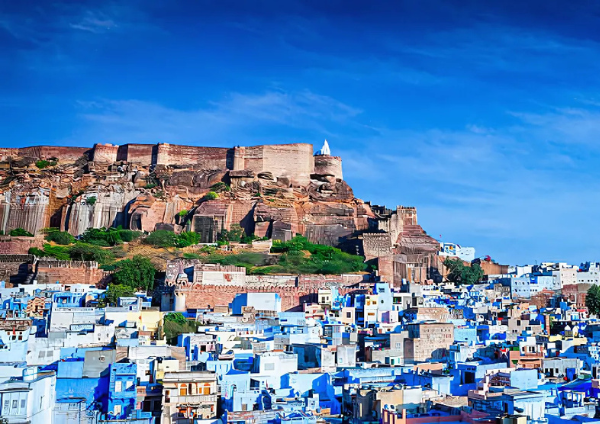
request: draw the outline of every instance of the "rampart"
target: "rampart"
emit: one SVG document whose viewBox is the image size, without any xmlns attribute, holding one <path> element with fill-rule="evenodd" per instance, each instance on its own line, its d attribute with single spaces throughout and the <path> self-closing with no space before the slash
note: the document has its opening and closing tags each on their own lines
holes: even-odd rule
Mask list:
<svg viewBox="0 0 600 424">
<path fill-rule="evenodd" d="M 199 285 L 189 289 L 184 292 L 186 297 L 186 308 L 197 309 L 219 306 L 228 306 L 233 300 L 237 294 L 244 293 L 279 293 L 282 303 L 281 307 L 283 311 L 302 311 L 304 303 L 314 303 L 318 302 L 318 290 L 321 288 L 337 287 L 341 295 L 343 295 L 359 289 L 352 286 L 345 286 L 331 282 L 322 281 L 321 283 L 305 284 L 300 284 L 297 286 L 283 286 L 273 287 L 272 285 L 266 284 L 259 286 L 254 286 L 210 285 Z"/>
<path fill-rule="evenodd" d="M 250 170 L 256 173 L 268 171 L 275 177 L 289 177 L 293 185 L 305 185 L 309 183 L 311 174 L 316 173 L 331 175 L 342 179 L 341 158 L 332 156 L 319 156 L 316 170 L 312 144 L 300 143 L 227 148 L 195 146 L 186 146 L 162 143 L 160 144 L 126 144 L 117 146 L 109 144 L 96 144 L 93 148 L 50 146 L 36 146 L 21 148 L 0 148 L 0 161 L 4 161 L 11 157 L 29 157 L 39 159 L 57 158 L 61 161 L 72 162 L 85 155 L 89 159 L 99 163 L 113 163 L 117 161 L 123 161 L 143 166 L 162 165 L 186 165 L 197 166 L 203 169 L 211 169 Z"/>
<path fill-rule="evenodd" d="M 332 176 L 339 179 L 343 179 L 342 165 L 342 161 L 341 157 L 332 156 L 326 155 L 316 155 L 314 158 L 314 173 L 320 175 L 327 175 Z"/>
<path fill-rule="evenodd" d="M 101 283 L 106 276 L 106 272 L 98 268 L 98 263 L 91 261 L 72 261 L 50 260 L 39 260 L 37 266 L 37 281 L 41 284 L 50 284 L 58 281 L 61 285 L 78 284 L 97 285 Z"/>
<path fill-rule="evenodd" d="M 32 270 L 33 256 L 29 255 L 10 254 L 6 255 L 0 255 L 0 281 L 3 281 L 10 285 L 15 285 L 21 283 L 23 283 Z"/>
<path fill-rule="evenodd" d="M 232 166 L 232 160 L 228 161 L 231 149 L 224 148 L 176 145 L 168 144 L 159 144 L 157 147 L 157 152 L 156 165 L 187 165 L 191 164 L 196 165 L 204 169 L 230 169 Z"/>
<path fill-rule="evenodd" d="M 6 148 L 0 149 L 0 160 L 6 160 L 10 157 L 28 157 L 38 159 L 49 159 L 56 158 L 64 162 L 73 162 L 85 155 L 87 157 L 92 153 L 92 149 L 85 147 L 50 146 L 31 146 L 33 147 L 17 148 Z"/>
<path fill-rule="evenodd" d="M 44 240 L 42 236 L 32 237 L 22 237 L 0 236 L 0 255 L 26 255 L 30 248 L 34 247 L 38 248 L 42 248 Z"/>
<path fill-rule="evenodd" d="M 106 163 L 111 164 L 117 161 L 119 146 L 110 144 L 95 144 L 93 151 L 93 161 L 99 163 Z"/>
</svg>

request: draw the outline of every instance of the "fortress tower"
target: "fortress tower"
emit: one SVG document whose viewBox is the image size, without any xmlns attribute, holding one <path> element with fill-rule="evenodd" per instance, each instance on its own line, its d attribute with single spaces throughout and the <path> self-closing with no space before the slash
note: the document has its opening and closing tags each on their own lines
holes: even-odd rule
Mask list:
<svg viewBox="0 0 600 424">
<path fill-rule="evenodd" d="M 332 156 L 328 142 L 325 139 L 323 146 L 319 152 L 314 155 L 314 174 L 321 175 L 332 176 L 338 179 L 343 179 L 342 164 L 342 157 Z"/>
</svg>

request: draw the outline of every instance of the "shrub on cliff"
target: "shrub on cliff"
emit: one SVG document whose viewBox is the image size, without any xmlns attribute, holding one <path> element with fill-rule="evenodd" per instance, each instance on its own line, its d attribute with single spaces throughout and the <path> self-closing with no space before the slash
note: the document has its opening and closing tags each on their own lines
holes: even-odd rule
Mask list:
<svg viewBox="0 0 600 424">
<path fill-rule="evenodd" d="M 38 257 L 51 257 L 55 258 L 59 260 L 70 260 L 71 258 L 69 251 L 67 247 L 59 246 L 53 246 L 49 244 L 44 244 L 43 249 L 35 248 L 30 248 L 28 252 L 29 254 L 34 255 Z"/>
<path fill-rule="evenodd" d="M 57 244 L 62 245 L 69 245 L 74 243 L 75 239 L 70 233 L 62 231 L 52 231 L 47 233 L 46 240 L 51 241 Z"/>
<path fill-rule="evenodd" d="M 43 169 L 52 166 L 56 166 L 57 164 L 57 160 L 39 160 L 35 162 L 35 164 L 38 169 Z"/>
<path fill-rule="evenodd" d="M 244 231 L 239 224 L 232 224 L 229 230 L 223 229 L 218 235 L 218 241 L 225 242 L 239 242 L 244 235 Z"/>
<path fill-rule="evenodd" d="M 210 189 L 211 191 L 216 193 L 223 192 L 230 192 L 231 190 L 230 186 L 227 184 L 223 182 L 218 182 L 214 184 L 210 187 Z"/>
<path fill-rule="evenodd" d="M 143 232 L 137 231 L 121 229 L 118 229 L 119 234 L 122 241 L 125 242 L 131 242 L 135 240 L 141 236 Z"/>
<path fill-rule="evenodd" d="M 77 243 L 67 248 L 68 252 L 72 260 L 85 261 L 95 261 L 102 265 L 110 263 L 114 261 L 114 256 L 110 250 L 107 250 L 95 245 L 84 243 Z"/>
<path fill-rule="evenodd" d="M 31 233 L 27 231 L 22 228 L 18 228 L 11 230 L 9 233 L 10 236 L 19 237 L 31 237 L 35 236 Z"/>
<path fill-rule="evenodd" d="M 177 244 L 178 238 L 176 234 L 172 231 L 164 230 L 159 230 L 153 232 L 147 236 L 144 240 L 145 243 L 157 248 L 162 248 L 175 247 Z"/>
<path fill-rule="evenodd" d="M 219 195 L 215 192 L 214 191 L 210 191 L 204 196 L 205 200 L 215 200 L 219 198 Z"/>
<path fill-rule="evenodd" d="M 185 247 L 198 244 L 200 241 L 200 234 L 199 234 L 195 232 L 183 232 L 177 236 L 176 246 L 179 247 Z"/>
<path fill-rule="evenodd" d="M 130 259 L 123 260 L 116 263 L 117 270 L 113 275 L 113 280 L 116 284 L 125 285 L 134 288 L 144 290 L 151 290 L 154 285 L 154 281 L 156 270 L 149 258 L 139 255 L 137 255 Z"/>
<path fill-rule="evenodd" d="M 186 209 L 182 209 L 184 210 L 181 210 L 178 214 L 179 217 L 183 217 L 187 216 L 188 212 L 188 210 Z"/>
<path fill-rule="evenodd" d="M 86 199 L 86 204 L 94 206 L 97 200 L 97 198 L 95 196 L 91 196 Z"/>
</svg>

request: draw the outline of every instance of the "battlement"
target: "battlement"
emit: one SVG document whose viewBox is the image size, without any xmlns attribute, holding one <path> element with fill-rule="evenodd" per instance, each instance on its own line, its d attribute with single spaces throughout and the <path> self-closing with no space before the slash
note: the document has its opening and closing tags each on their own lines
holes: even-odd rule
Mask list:
<svg viewBox="0 0 600 424">
<path fill-rule="evenodd" d="M 158 144 L 125 144 L 121 145 L 105 144 L 96 144 L 93 148 L 49 146 L 36 146 L 21 148 L 0 148 L 0 161 L 6 161 L 10 158 L 21 158 L 26 157 L 38 159 L 57 158 L 59 162 L 72 162 L 84 156 L 100 164 L 110 164 L 121 161 L 144 167 L 180 165 L 187 165 L 208 170 L 247 170 L 255 173 L 270 172 L 276 178 L 286 177 L 293 185 L 304 186 L 310 182 L 311 174 L 324 174 L 342 178 L 341 167 L 341 158 L 327 155 L 313 156 L 313 145 L 305 143 L 279 144 L 228 148 L 180 145 L 162 143 Z M 315 168 L 315 161 L 319 164 Z"/>
</svg>

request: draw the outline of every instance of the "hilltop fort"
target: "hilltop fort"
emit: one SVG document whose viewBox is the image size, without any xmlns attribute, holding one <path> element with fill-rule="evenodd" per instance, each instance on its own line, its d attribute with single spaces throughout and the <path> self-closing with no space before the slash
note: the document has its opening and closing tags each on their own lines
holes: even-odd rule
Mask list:
<svg viewBox="0 0 600 424">
<path fill-rule="evenodd" d="M 316 154 L 312 144 L 287 144 L 224 148 L 159 144 L 96 144 L 93 148 L 46 146 L 0 149 L 0 228 L 5 234 L 18 227 L 36 235 L 44 228 L 55 227 L 77 236 L 89 228 L 118 227 L 150 232 L 160 229 L 196 231 L 204 243 L 215 242 L 220 232 L 238 225 L 247 233 L 263 238 L 285 241 L 300 233 L 313 242 L 337 246 L 379 261 L 379 271 L 391 282 L 400 282 L 404 277 L 417 282 L 434 278 L 438 263 L 439 244 L 425 233 L 417 222 L 417 213 L 414 207 L 385 208 L 357 199 L 351 188 L 343 179 L 342 158 L 333 155 L 326 141 Z M 22 242 L 4 240 L 0 245 L 3 253 L 27 253 L 6 247 L 6 243 L 23 250 Z"/>
</svg>

